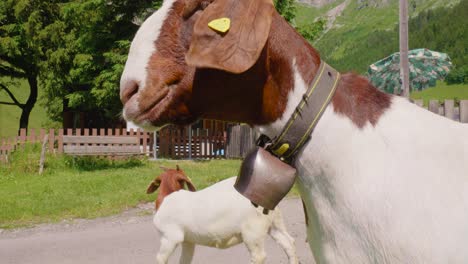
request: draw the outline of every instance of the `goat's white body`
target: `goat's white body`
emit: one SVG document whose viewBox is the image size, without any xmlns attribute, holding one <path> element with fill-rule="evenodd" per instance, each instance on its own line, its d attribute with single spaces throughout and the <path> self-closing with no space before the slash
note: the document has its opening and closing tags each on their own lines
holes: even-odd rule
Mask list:
<svg viewBox="0 0 468 264">
<path fill-rule="evenodd" d="M 290 263 L 297 263 L 297 257 L 295 256 L 294 241 L 287 233 L 279 209 L 272 211 L 267 215 L 263 214 L 261 210 L 253 207 L 249 200 L 240 195 L 234 188 L 235 178 L 233 177 L 196 192 L 181 190 L 167 196 L 154 217 L 154 223 L 163 238 L 178 243 L 182 242 L 220 248 L 227 248 L 240 243 L 244 241 L 252 255 L 259 254 L 258 256 L 252 256 L 252 262 L 262 263 L 264 258 L 263 246 L 258 244 L 263 243 L 268 232 L 283 246 L 284 250 L 294 255 Z M 285 235 L 278 241 L 275 235 Z"/>
<path fill-rule="evenodd" d="M 299 178 L 301 195 L 306 204 L 309 218 L 308 239 L 317 263 L 468 263 L 468 126 L 431 113 L 401 98 L 392 97 L 392 103 L 375 126 L 368 124 L 361 130 L 348 118 L 334 112 L 332 104 L 328 107 L 314 131 L 310 140 L 299 155 L 296 162 Z M 306 86 L 296 72 L 296 88 L 290 95 L 285 117 L 297 105 Z M 274 136 L 287 118 L 283 118 L 270 126 L 259 127 L 260 131 Z"/>
</svg>

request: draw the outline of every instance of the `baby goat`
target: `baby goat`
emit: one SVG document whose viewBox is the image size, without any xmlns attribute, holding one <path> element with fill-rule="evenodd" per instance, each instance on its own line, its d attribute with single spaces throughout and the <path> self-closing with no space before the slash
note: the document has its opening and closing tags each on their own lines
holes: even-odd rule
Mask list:
<svg viewBox="0 0 468 264">
<path fill-rule="evenodd" d="M 182 252 L 180 263 L 190 263 L 193 257 L 195 244 L 225 249 L 240 243 L 244 242 L 251 255 L 251 263 L 264 263 L 266 256 L 264 247 L 265 235 L 269 234 L 285 251 L 291 264 L 297 264 L 298 262 L 293 238 L 287 232 L 281 213 L 278 208 L 266 215 L 261 210 L 252 206 L 249 200 L 245 198 L 234 189 L 235 177 L 224 180 L 200 191 L 194 192 L 195 188 L 190 180 L 177 165 L 177 169 L 167 169 L 159 176 L 148 186 L 147 193 L 153 193 L 159 186 L 160 190 L 156 202 L 156 212 L 153 221 L 161 236 L 161 243 L 157 258 L 159 264 L 167 263 L 168 259 L 178 244 L 182 244 Z M 191 192 L 183 190 L 186 183 Z"/>
</svg>

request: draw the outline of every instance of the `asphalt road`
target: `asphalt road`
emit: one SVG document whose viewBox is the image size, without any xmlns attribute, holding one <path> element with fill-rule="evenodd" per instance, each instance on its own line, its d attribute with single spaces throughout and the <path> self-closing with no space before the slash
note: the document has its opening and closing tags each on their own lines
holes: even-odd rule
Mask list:
<svg viewBox="0 0 468 264">
<path fill-rule="evenodd" d="M 22 229 L 10 231 L 0 230 L 0 264 L 63 264 L 74 263 L 85 264 L 156 263 L 156 254 L 159 247 L 158 235 L 152 223 L 152 204 L 146 204 L 117 216 L 88 220 L 78 220 L 68 221 L 57 224 L 42 225 L 28 229 Z M 309 247 L 305 241 L 306 235 L 302 206 L 299 199 L 286 199 L 280 204 L 289 233 L 295 238 L 298 255 L 301 263 L 314 263 Z M 220 263 L 232 264 L 249 263 L 249 254 L 244 245 L 240 244 L 231 248 L 223 250 L 200 246 L 196 247 L 193 262 L 197 264 Z M 266 242 L 267 259 L 265 263 L 287 263 L 287 258 L 283 250 L 269 237 Z M 169 263 L 178 263 L 180 253 L 178 248 L 171 258 Z"/>
</svg>

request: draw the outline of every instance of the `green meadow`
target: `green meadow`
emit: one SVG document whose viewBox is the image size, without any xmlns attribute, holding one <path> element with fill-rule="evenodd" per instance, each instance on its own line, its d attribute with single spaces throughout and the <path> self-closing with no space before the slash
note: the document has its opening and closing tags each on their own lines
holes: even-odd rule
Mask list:
<svg viewBox="0 0 468 264">
<path fill-rule="evenodd" d="M 40 145 L 27 145 L 25 150 L 15 152 L 10 158 L 10 164 L 0 164 L 0 224 L 0 228 L 14 228 L 77 218 L 94 218 L 116 214 L 142 203 L 155 200 L 156 194 L 146 195 L 146 186 L 158 175 L 162 172 L 161 165 L 172 169 L 178 164 L 192 180 L 197 189 L 202 189 L 223 179 L 237 175 L 241 160 L 182 161 L 161 160 L 157 161 L 149 161 L 145 159 L 135 159 L 115 161 L 89 157 L 76 158 L 62 155 L 47 155 L 45 169 L 43 175 L 38 174 L 40 151 Z"/>
<path fill-rule="evenodd" d="M 224 179 L 237 175 L 241 162 L 240 160 L 200 160 L 196 161 L 180 160 L 164 160 L 150 161 L 145 158 L 139 159 L 113 160 L 91 157 L 77 157 L 49 154 L 46 157 L 45 169 L 42 175 L 38 175 L 40 152 L 41 145 L 37 144 L 27 144 L 24 150 L 17 151 L 10 156 L 8 164 L 0 163 L 0 227 L 4 229 L 33 226 L 40 223 L 49 223 L 78 218 L 94 218 L 118 214 L 141 203 L 151 202 L 155 200 L 156 194 L 146 195 L 146 188 L 153 179 L 162 172 L 161 166 L 174 169 L 178 165 L 190 177 L 197 189 L 202 189 Z M 290 195 L 298 195 L 297 189 L 293 188 Z"/>
<path fill-rule="evenodd" d="M 411 93 L 411 99 L 423 99 L 425 105 L 428 105 L 429 100 L 437 100 L 442 101 L 446 99 L 453 100 L 468 100 L 468 84 L 458 84 L 448 85 L 443 82 L 438 82 L 437 86 L 421 91 Z"/>
</svg>

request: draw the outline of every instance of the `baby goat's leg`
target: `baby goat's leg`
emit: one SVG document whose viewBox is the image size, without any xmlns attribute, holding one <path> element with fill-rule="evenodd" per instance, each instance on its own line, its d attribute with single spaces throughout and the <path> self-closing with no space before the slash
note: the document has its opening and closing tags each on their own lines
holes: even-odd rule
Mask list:
<svg viewBox="0 0 468 264">
<path fill-rule="evenodd" d="M 176 247 L 181 241 L 182 240 L 176 240 L 170 239 L 164 236 L 162 236 L 160 242 L 161 243 L 159 251 L 157 255 L 157 263 L 160 264 L 166 264 L 170 256 L 173 252 Z"/>
<path fill-rule="evenodd" d="M 251 264 L 263 264 L 266 258 L 266 255 L 264 245 L 266 236 L 268 232 L 269 224 L 262 218 L 255 218 L 246 225 L 244 227 L 241 233 L 244 242 L 251 256 Z"/>
<path fill-rule="evenodd" d="M 288 234 L 276 229 L 274 229 L 270 231 L 270 233 L 271 237 L 281 246 L 287 255 L 289 260 L 289 264 L 298 264 L 298 259 L 296 253 L 294 242 L 294 241 Z"/>
<path fill-rule="evenodd" d="M 295 247 L 293 238 L 289 236 L 289 234 L 277 229 L 273 228 L 270 231 L 270 235 L 283 249 L 287 255 L 289 260 L 289 264 L 298 264 L 298 260 Z"/>
<path fill-rule="evenodd" d="M 180 264 L 190 264 L 192 260 L 194 253 L 195 244 L 187 242 L 183 242 L 182 245 L 182 251 L 180 260 Z"/>
<path fill-rule="evenodd" d="M 289 260 L 289 264 L 297 264 L 298 262 L 294 240 L 289 234 L 284 223 L 281 212 L 277 209 L 274 213 L 272 225 L 269 231 L 270 236 L 281 246 L 287 255 Z"/>
<path fill-rule="evenodd" d="M 249 251 L 251 259 L 251 264 L 262 264 L 265 262 L 266 256 L 264 245 L 264 239 L 260 239 L 262 240 L 252 241 L 244 241 Z"/>
</svg>

